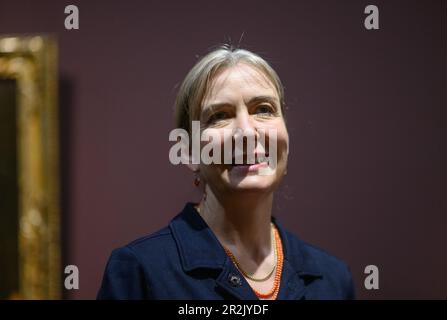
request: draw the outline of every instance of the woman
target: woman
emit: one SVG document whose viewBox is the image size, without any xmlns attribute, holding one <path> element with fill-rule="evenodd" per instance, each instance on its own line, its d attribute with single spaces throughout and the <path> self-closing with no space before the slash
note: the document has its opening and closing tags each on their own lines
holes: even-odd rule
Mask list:
<svg viewBox="0 0 447 320">
<path fill-rule="evenodd" d="M 220 138 L 210 140 L 213 147 L 221 148 L 223 156 L 228 149 L 224 149 L 224 142 L 233 141 L 231 152 L 235 152 L 236 140 L 242 137 L 243 160 L 240 164 L 233 154 L 229 163 L 216 161 L 210 164 L 188 160 L 188 167 L 195 173 L 194 184 L 204 193 L 200 203 L 188 203 L 180 213 L 164 229 L 113 251 L 107 265 L 101 288 L 98 294 L 98 299 L 352 299 L 354 295 L 351 273 L 345 263 L 317 248 L 310 246 L 285 230 L 272 214 L 273 195 L 286 172 L 289 141 L 284 115 L 284 91 L 280 79 L 267 62 L 257 55 L 246 50 L 223 46 L 202 58 L 190 71 L 180 87 L 176 102 L 176 125 L 191 134 L 192 121 L 200 121 L 200 134 L 217 133 Z M 272 139 L 276 146 L 274 166 L 267 159 Z M 249 148 L 249 139 L 254 139 L 256 146 Z M 265 135 L 266 141 L 262 144 L 261 133 Z M 267 167 L 271 168 L 269 172 L 261 171 Z M 225 132 L 233 132 L 229 137 Z"/>
</svg>

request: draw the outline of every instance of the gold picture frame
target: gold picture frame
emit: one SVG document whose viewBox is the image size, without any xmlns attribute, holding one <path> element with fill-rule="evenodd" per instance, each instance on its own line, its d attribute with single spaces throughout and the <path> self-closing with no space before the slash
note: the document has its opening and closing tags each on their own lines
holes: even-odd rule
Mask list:
<svg viewBox="0 0 447 320">
<path fill-rule="evenodd" d="M 6 298 L 15 299 L 59 299 L 61 295 L 59 192 L 59 167 L 57 89 L 57 49 L 56 40 L 50 36 L 35 35 L 37 36 L 0 36 L 0 79 L 13 81 L 15 88 L 16 155 L 14 155 L 16 160 L 17 194 L 17 267 L 17 291 Z"/>
</svg>

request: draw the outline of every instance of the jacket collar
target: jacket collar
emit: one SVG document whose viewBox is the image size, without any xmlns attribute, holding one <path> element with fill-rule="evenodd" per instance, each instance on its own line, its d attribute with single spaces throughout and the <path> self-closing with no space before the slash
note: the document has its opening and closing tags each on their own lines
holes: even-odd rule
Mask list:
<svg viewBox="0 0 447 320">
<path fill-rule="evenodd" d="M 194 203 L 188 202 L 183 209 L 170 223 L 170 227 L 178 248 L 183 269 L 188 272 L 198 268 L 207 268 L 220 269 L 224 267 L 226 257 L 226 253 L 215 235 L 194 207 Z"/>
<path fill-rule="evenodd" d="M 171 220 L 170 227 L 178 248 L 182 266 L 185 272 L 189 272 L 199 268 L 219 269 L 225 271 L 220 274 L 220 278 L 229 273 L 236 270 L 232 266 L 231 261 L 226 254 L 222 246 L 215 235 L 194 207 L 194 203 L 188 202 L 180 213 Z M 300 285 L 300 283 L 308 283 L 314 279 L 322 276 L 318 268 L 307 255 L 304 247 L 305 245 L 301 240 L 297 239 L 292 240 L 292 236 L 287 232 L 273 215 L 272 221 L 278 229 L 283 244 L 284 256 L 285 262 L 283 266 L 283 280 L 288 286 L 288 290 L 295 293 L 295 298 L 302 296 L 304 293 L 305 285 Z M 279 299 L 284 290 L 280 290 Z M 288 298 L 284 296 L 281 298 Z"/>
</svg>

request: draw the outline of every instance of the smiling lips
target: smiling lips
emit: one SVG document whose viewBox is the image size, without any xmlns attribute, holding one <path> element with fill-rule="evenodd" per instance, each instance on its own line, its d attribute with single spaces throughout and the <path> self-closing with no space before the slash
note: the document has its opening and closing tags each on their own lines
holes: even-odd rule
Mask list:
<svg viewBox="0 0 447 320">
<path fill-rule="evenodd" d="M 230 171 L 237 173 L 244 174 L 251 172 L 255 172 L 262 168 L 264 168 L 268 166 L 267 162 L 263 162 L 261 163 L 249 164 L 233 165 Z"/>
<path fill-rule="evenodd" d="M 240 164 L 234 163 L 236 162 L 234 156 L 233 159 L 233 163 L 230 165 L 232 166 L 231 171 L 235 170 L 238 172 L 253 172 L 258 170 L 261 168 L 267 167 L 268 165 L 267 161 L 265 159 L 265 155 L 256 154 L 254 163 L 250 164 L 247 163 L 247 157 L 244 153 L 243 158 L 244 162 Z"/>
</svg>

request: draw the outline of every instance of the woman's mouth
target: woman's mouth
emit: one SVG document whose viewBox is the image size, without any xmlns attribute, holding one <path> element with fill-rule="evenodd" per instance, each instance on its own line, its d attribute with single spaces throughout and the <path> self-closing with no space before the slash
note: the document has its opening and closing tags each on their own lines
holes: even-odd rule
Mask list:
<svg viewBox="0 0 447 320">
<path fill-rule="evenodd" d="M 264 153 L 255 153 L 251 159 L 248 159 L 247 154 L 243 154 L 243 155 L 239 161 L 236 161 L 236 157 L 232 157 L 232 162 L 230 165 L 230 171 L 242 174 L 246 174 L 252 172 L 256 172 L 261 169 L 268 167 L 268 154 Z"/>
<path fill-rule="evenodd" d="M 268 163 L 266 162 L 260 162 L 262 163 L 246 164 L 233 164 L 231 170 L 232 171 L 236 170 L 238 172 L 254 172 L 262 168 L 264 168 L 268 166 Z"/>
</svg>

